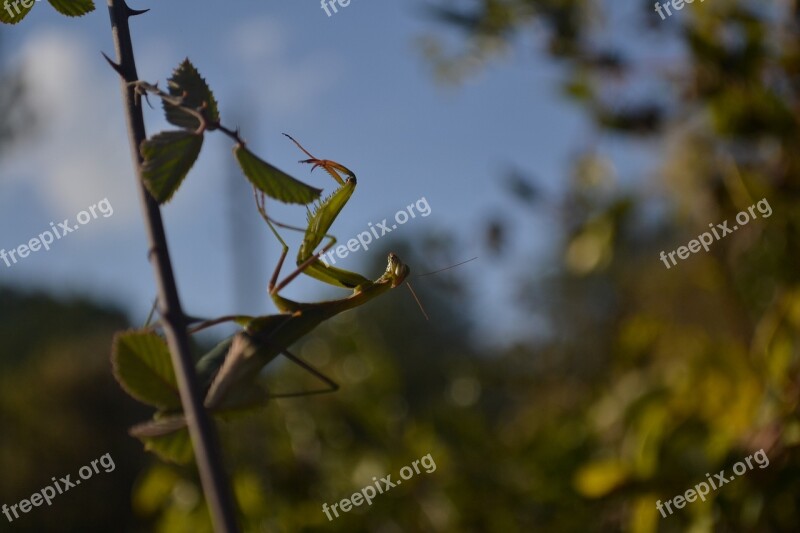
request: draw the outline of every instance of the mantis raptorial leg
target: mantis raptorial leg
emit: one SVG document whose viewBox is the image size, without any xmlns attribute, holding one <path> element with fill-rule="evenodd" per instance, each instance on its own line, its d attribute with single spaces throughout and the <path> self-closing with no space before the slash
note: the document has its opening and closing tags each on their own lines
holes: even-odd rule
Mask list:
<svg viewBox="0 0 800 533">
<path fill-rule="evenodd" d="M 356 174 L 343 165 L 334 161 L 316 158 L 297 141 L 289 135 L 284 134 L 298 146 L 310 159 L 300 160 L 301 163 L 312 164 L 312 171 L 319 166 L 335 179 L 340 186 L 334 193 L 317 205 L 313 211 L 309 212 L 308 225 L 296 259 L 297 266 L 310 262 L 304 273 L 321 281 L 340 287 L 352 289 L 369 280 L 358 274 L 323 263 L 319 257 L 337 242 L 327 233 L 331 225 L 354 192 L 357 183 Z M 332 238 L 322 252 L 315 254 L 315 251 L 325 237 Z"/>
</svg>

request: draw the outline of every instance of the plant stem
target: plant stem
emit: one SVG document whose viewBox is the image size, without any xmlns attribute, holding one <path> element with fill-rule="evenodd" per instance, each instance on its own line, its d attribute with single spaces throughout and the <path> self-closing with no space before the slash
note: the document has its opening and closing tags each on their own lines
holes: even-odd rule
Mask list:
<svg viewBox="0 0 800 533">
<path fill-rule="evenodd" d="M 158 204 L 145 187 L 142 177 L 142 157 L 138 148 L 146 138 L 141 102 L 136 96 L 134 87 L 128 84 L 138 80 L 128 19 L 141 12 L 130 9 L 123 0 L 108 0 L 108 4 L 117 61 L 114 67 L 120 75 L 128 132 L 149 242 L 149 258 L 153 266 L 158 287 L 158 299 L 162 324 L 169 347 L 202 485 L 208 504 L 215 531 L 227 533 L 239 532 L 235 517 L 235 506 L 227 476 L 224 470 L 220 449 L 215 431 L 208 414 L 204 408 L 189 346 L 186 317 L 182 309 L 174 277 L 161 215 Z"/>
</svg>

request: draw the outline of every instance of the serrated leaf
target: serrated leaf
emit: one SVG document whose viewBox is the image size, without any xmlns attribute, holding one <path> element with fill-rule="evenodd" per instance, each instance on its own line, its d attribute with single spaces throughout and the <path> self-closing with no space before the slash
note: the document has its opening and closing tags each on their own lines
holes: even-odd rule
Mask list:
<svg viewBox="0 0 800 533">
<path fill-rule="evenodd" d="M 48 0 L 51 5 L 59 12 L 67 16 L 74 17 L 82 16 L 90 12 L 94 11 L 95 7 L 93 0 Z"/>
<path fill-rule="evenodd" d="M 299 181 L 259 158 L 244 146 L 237 144 L 234 148 L 234 154 L 244 174 L 254 186 L 272 198 L 282 202 L 306 205 L 319 197 L 322 191 Z"/>
<path fill-rule="evenodd" d="M 140 424 L 131 428 L 128 433 L 142 441 L 146 450 L 151 451 L 164 460 L 183 465 L 191 462 L 193 458 L 193 448 L 186 424 L 182 416 L 168 416 L 170 417 L 159 418 Z"/>
<path fill-rule="evenodd" d="M 161 204 L 170 200 L 179 187 L 193 165 L 199 154 L 203 143 L 203 135 L 183 130 L 162 132 L 144 141 L 141 146 L 141 153 L 144 159 L 142 168 L 143 178 L 146 186 L 155 199 Z"/>
<path fill-rule="evenodd" d="M 151 332 L 127 331 L 116 335 L 113 342 L 112 361 L 112 371 L 117 380 L 125 391 L 137 400 L 160 409 L 178 409 L 182 406 L 175 376 L 166 342 L 156 334 Z"/>
<path fill-rule="evenodd" d="M 13 25 L 22 21 L 33 8 L 34 1 L 30 0 L 31 4 L 30 6 L 26 8 L 21 3 L 13 4 L 13 2 L 8 2 L 6 7 L 4 6 L 0 6 L 0 22 Z M 18 8 L 19 13 L 16 12 Z"/>
<path fill-rule="evenodd" d="M 218 105 L 209 86 L 187 57 L 176 69 L 168 82 L 168 90 L 171 95 L 177 97 L 184 96 L 183 105 L 198 110 L 205 102 L 204 117 L 213 124 L 219 121 Z M 201 125 L 198 118 L 169 103 L 162 101 L 166 119 L 173 125 L 188 129 L 195 130 Z"/>
</svg>

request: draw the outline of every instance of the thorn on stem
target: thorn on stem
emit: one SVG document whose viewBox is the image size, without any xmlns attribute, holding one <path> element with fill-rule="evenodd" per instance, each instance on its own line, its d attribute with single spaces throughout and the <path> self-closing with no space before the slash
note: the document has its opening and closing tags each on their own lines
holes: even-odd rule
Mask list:
<svg viewBox="0 0 800 533">
<path fill-rule="evenodd" d="M 127 4 L 128 3 L 124 3 L 125 10 L 125 14 L 128 18 L 146 13 L 151 9 L 144 9 L 142 10 L 130 8 Z"/>
<path fill-rule="evenodd" d="M 153 105 L 151 103 L 149 99 L 149 95 L 145 92 L 144 94 L 144 98 L 148 105 L 151 109 L 155 109 Z"/>
<path fill-rule="evenodd" d="M 101 52 L 101 53 L 106 60 L 109 65 L 122 77 L 126 80 L 126 78 L 122 70 L 122 69 L 121 65 L 120 65 L 109 58 L 105 53 Z"/>
</svg>

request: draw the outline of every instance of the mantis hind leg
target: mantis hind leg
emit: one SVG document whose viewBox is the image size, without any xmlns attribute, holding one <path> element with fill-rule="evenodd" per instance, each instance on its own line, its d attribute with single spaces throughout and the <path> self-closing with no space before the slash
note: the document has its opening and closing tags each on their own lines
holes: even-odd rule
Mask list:
<svg viewBox="0 0 800 533">
<path fill-rule="evenodd" d="M 292 353 L 280 343 L 269 339 L 290 320 L 289 315 L 273 315 L 265 318 L 270 319 L 274 327 L 269 338 L 261 338 L 245 333 L 240 333 L 221 343 L 198 362 L 198 373 L 207 377 L 210 381 L 204 400 L 205 407 L 213 411 L 219 411 L 251 408 L 266 404 L 269 399 L 302 396 L 338 391 L 339 385 L 309 363 Z M 325 388 L 297 392 L 270 394 L 258 383 L 258 376 L 264 366 L 281 353 L 288 359 L 308 372 L 325 384 Z"/>
<path fill-rule="evenodd" d="M 263 386 L 255 382 L 239 383 L 232 392 L 221 392 L 212 384 L 205 401 L 206 407 L 217 413 L 262 407 L 267 405 L 270 400 L 315 395 L 336 392 L 340 387 L 336 382 L 317 369 L 312 365 L 301 358 L 293 354 L 287 349 L 282 349 L 278 352 L 283 354 L 287 359 L 306 371 L 325 384 L 324 388 L 290 392 L 271 393 L 266 391 Z"/>
<path fill-rule="evenodd" d="M 250 409 L 264 406 L 271 400 L 283 398 L 298 397 L 334 392 L 339 389 L 339 385 L 307 362 L 287 350 L 281 350 L 282 354 L 288 359 L 307 371 L 326 384 L 327 388 L 309 390 L 290 393 L 264 394 L 262 389 L 254 384 L 250 388 L 250 394 L 246 394 L 237 401 L 229 405 L 207 406 L 213 414 L 223 416 L 227 413 L 231 413 L 244 409 Z M 128 431 L 131 435 L 141 439 L 155 439 L 176 433 L 186 428 L 186 419 L 182 413 L 167 415 L 157 419 L 151 420 L 133 427 Z"/>
<path fill-rule="evenodd" d="M 268 398 L 272 399 L 294 397 L 307 396 L 334 392 L 339 389 L 339 385 L 312 365 L 301 358 L 293 354 L 284 348 L 281 352 L 285 357 L 308 372 L 327 385 L 327 388 L 289 393 L 269 393 Z"/>
</svg>

